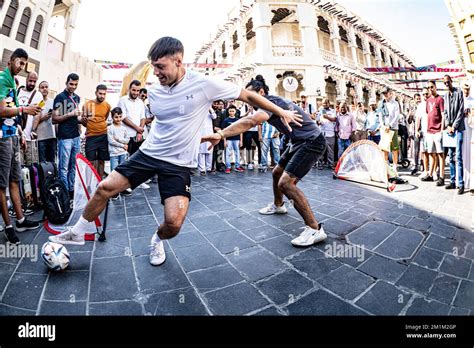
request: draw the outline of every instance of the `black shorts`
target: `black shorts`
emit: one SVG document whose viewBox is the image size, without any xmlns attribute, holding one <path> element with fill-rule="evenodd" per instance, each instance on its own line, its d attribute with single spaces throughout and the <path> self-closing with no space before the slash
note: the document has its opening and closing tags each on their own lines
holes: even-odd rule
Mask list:
<svg viewBox="0 0 474 348">
<path fill-rule="evenodd" d="M 161 199 L 163 206 L 166 199 L 177 196 L 183 196 L 188 197 L 191 201 L 191 181 L 190 168 L 181 167 L 164 161 L 153 158 L 138 150 L 134 155 L 130 157 L 128 161 L 119 165 L 115 170 L 129 180 L 132 189 L 134 189 L 157 174 L 158 174 L 158 183 Z"/>
<path fill-rule="evenodd" d="M 259 143 L 258 130 L 257 132 L 253 131 L 248 131 L 243 134 L 243 145 L 246 150 L 252 150 L 252 148 L 256 147 L 260 142 Z"/>
<path fill-rule="evenodd" d="M 323 156 L 326 149 L 326 141 L 324 135 L 321 134 L 320 136 L 307 139 L 297 142 L 292 142 L 283 154 L 278 165 L 284 169 L 288 173 L 294 176 L 300 180 L 307 174 L 319 159 Z"/>
<path fill-rule="evenodd" d="M 90 161 L 94 161 L 98 160 L 103 161 L 108 161 L 110 158 L 108 148 L 108 139 L 107 135 L 101 135 L 99 136 L 91 136 L 86 138 L 85 150 L 86 154 L 86 158 Z"/>
</svg>

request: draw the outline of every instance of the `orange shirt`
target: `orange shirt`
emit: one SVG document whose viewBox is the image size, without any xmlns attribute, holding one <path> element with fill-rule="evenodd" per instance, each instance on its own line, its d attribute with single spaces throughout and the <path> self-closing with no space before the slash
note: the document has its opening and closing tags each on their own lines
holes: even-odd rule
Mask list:
<svg viewBox="0 0 474 348">
<path fill-rule="evenodd" d="M 95 99 L 86 103 L 83 108 L 84 113 L 90 114 L 87 124 L 86 136 L 98 136 L 107 134 L 107 119 L 109 114 L 111 110 L 111 106 L 105 101 L 101 103 L 97 103 Z"/>
</svg>

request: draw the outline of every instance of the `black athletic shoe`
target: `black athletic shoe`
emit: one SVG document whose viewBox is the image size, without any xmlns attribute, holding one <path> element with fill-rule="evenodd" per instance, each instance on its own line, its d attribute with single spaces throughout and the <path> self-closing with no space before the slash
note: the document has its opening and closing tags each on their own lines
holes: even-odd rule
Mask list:
<svg viewBox="0 0 474 348">
<path fill-rule="evenodd" d="M 437 181 L 436 186 L 440 187 L 445 185 L 445 181 L 444 178 L 439 178 Z"/>
<path fill-rule="evenodd" d="M 12 227 L 7 227 L 9 228 L 5 228 L 5 235 L 9 243 L 16 245 L 20 244 L 21 243 L 18 237 L 15 232 L 14 228 Z"/>
<path fill-rule="evenodd" d="M 427 177 L 423 177 L 421 180 L 421 181 L 426 182 L 434 182 L 434 180 L 432 176 L 425 176 Z"/>
<path fill-rule="evenodd" d="M 451 183 L 449 183 L 449 184 L 445 186 L 446 191 L 447 190 L 451 190 L 456 188 L 455 184 Z"/>
<path fill-rule="evenodd" d="M 457 194 L 460 195 L 464 194 L 465 190 L 464 187 L 460 187 L 458 190 Z"/>
<path fill-rule="evenodd" d="M 16 228 L 17 232 L 23 232 L 28 230 L 32 230 L 36 229 L 40 227 L 40 224 L 37 222 L 30 221 L 26 219 L 22 222 L 24 223 L 18 223 L 20 222 L 16 221 Z"/>
</svg>

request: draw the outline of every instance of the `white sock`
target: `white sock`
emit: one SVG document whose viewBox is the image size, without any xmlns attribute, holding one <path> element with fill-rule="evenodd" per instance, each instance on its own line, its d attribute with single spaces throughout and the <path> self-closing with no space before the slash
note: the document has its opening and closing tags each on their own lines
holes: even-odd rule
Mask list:
<svg viewBox="0 0 474 348">
<path fill-rule="evenodd" d="M 17 219 L 18 223 L 22 224 L 25 220 L 27 218 L 23 217 L 22 219 L 18 220 Z"/>
<path fill-rule="evenodd" d="M 80 236 L 84 236 L 90 226 L 90 222 L 89 222 L 81 216 L 79 220 L 73 228 L 72 231 L 73 234 Z"/>
</svg>

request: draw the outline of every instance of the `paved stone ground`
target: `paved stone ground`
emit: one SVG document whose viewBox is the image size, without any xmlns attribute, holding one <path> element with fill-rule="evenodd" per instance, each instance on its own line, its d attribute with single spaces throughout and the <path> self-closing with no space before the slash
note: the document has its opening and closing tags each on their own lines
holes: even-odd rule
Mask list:
<svg viewBox="0 0 474 348">
<path fill-rule="evenodd" d="M 131 198 L 111 203 L 108 219 L 107 243 L 90 242 L 84 247 L 68 247 L 71 254 L 71 268 L 64 273 L 49 273 L 41 260 L 6 258 L 0 259 L 0 315 L 320 315 L 472 315 L 474 311 L 474 235 L 472 227 L 473 198 L 467 194 L 460 197 L 430 183 L 421 183 L 418 178 L 409 178 L 412 185 L 399 187 L 400 191 L 390 194 L 381 189 L 333 180 L 330 172 L 313 170 L 301 184 L 318 219 L 323 222 L 330 236 L 326 243 L 306 249 L 293 248 L 289 241 L 301 232 L 302 221 L 293 208 L 287 216 L 260 216 L 257 211 L 271 201 L 271 174 L 252 173 L 197 177 L 193 178 L 193 198 L 187 220 L 181 233 L 176 239 L 166 243 L 167 261 L 162 267 L 154 268 L 148 264 L 148 244 L 163 215 L 157 188 L 146 191 L 139 190 Z M 42 229 L 20 235 L 23 242 L 41 246 L 49 235 Z M 6 243 L 2 234 L 0 244 Z"/>
</svg>

